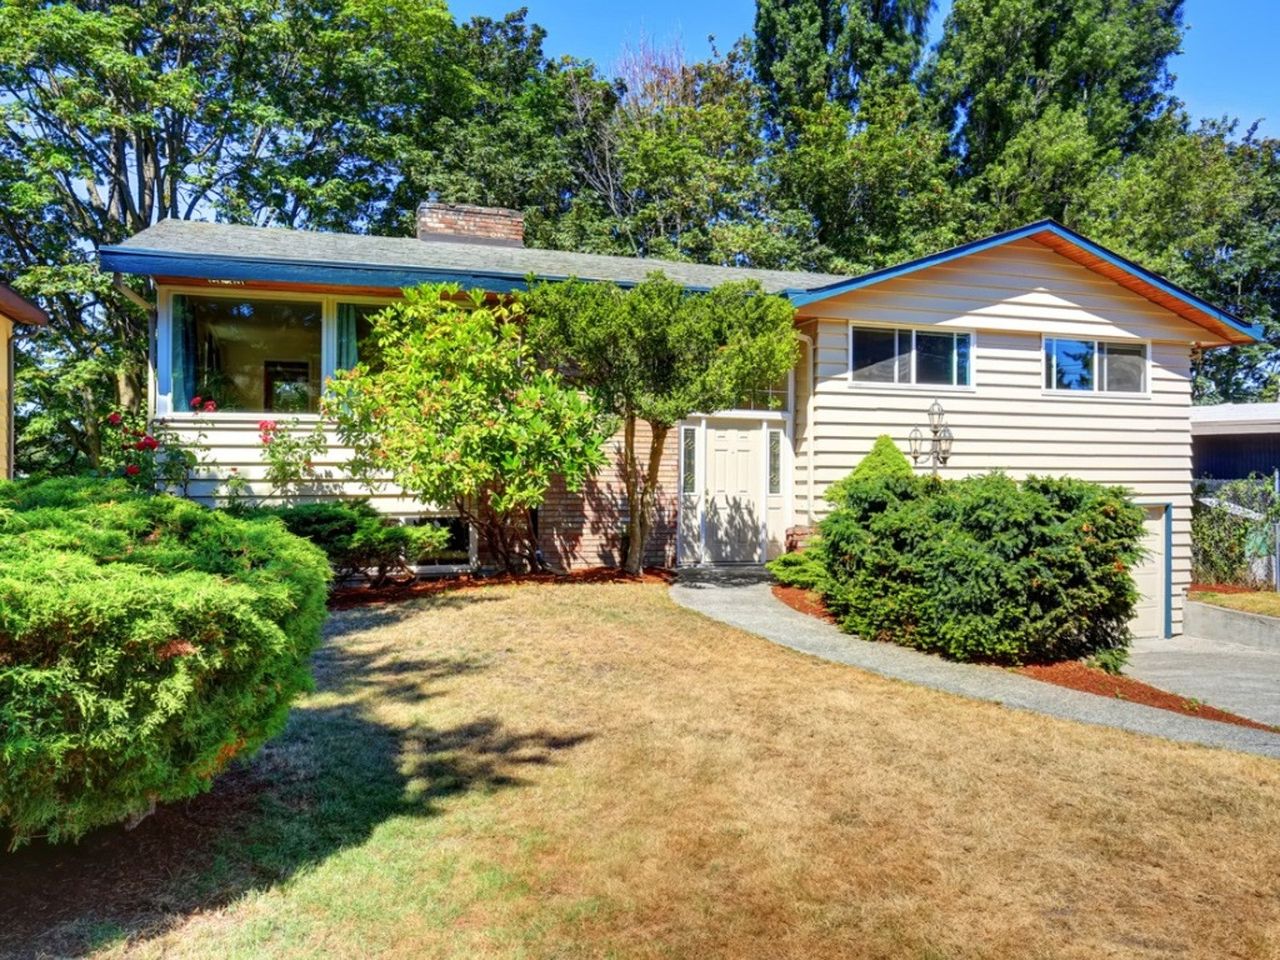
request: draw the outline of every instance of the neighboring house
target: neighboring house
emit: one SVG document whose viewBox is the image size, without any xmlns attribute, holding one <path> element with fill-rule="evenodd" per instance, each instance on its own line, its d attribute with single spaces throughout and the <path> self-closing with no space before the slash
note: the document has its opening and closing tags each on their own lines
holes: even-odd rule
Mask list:
<svg viewBox="0 0 1280 960">
<path fill-rule="evenodd" d="M 12 393 L 14 354 L 13 336 L 15 324 L 44 325 L 49 321 L 44 311 L 18 294 L 6 285 L 0 283 L 0 341 L 3 345 L 3 362 L 0 366 L 0 476 L 7 477 L 13 476 L 14 452 L 13 413 L 13 397 Z"/>
<path fill-rule="evenodd" d="M 1270 476 L 1280 469 L 1280 403 L 1256 403 L 1252 404 L 1223 404 L 1192 407 L 1191 415 L 1193 473 L 1196 479 L 1228 480 L 1245 478 L 1255 473 Z"/>
<path fill-rule="evenodd" d="M 1003 469 L 1012 474 L 1066 474 L 1130 487 L 1148 512 L 1148 559 L 1136 573 L 1143 597 L 1134 629 L 1146 635 L 1178 633 L 1190 570 L 1191 354 L 1194 349 L 1253 342 L 1255 331 L 1229 315 L 1052 221 L 1044 221 L 860 278 L 717 267 L 523 248 L 519 213 L 429 202 L 419 209 L 418 240 L 165 221 L 102 253 L 104 269 L 154 277 L 159 290 L 151 404 L 156 417 L 189 436 L 203 430 L 213 449 L 208 477 L 193 485 L 193 495 L 212 499 L 232 468 L 250 479 L 262 476 L 255 441 L 260 418 L 314 417 L 325 376 L 358 358 L 367 315 L 405 286 L 449 280 L 499 293 L 522 288 L 526 277 L 591 279 L 629 284 L 656 270 L 695 291 L 732 279 L 751 278 L 794 301 L 804 356 L 791 377 L 744 408 L 694 417 L 671 432 L 651 560 L 668 563 L 757 563 L 781 550 L 791 528 L 813 526 L 828 510 L 823 491 L 860 461 L 878 434 L 889 433 L 903 448 L 935 399 L 943 404 L 956 441 L 946 474 Z M 617 562 L 624 503 L 617 471 L 608 469 L 582 496 L 555 489 L 539 519 L 543 546 L 552 562 L 567 567 Z M 411 519 L 432 511 L 385 491 L 372 501 L 389 514 Z M 327 492 L 362 493 L 341 476 L 344 451 L 334 448 L 326 466 L 335 476 Z M 211 389 L 223 408 L 216 416 L 190 414 L 190 396 Z"/>
</svg>

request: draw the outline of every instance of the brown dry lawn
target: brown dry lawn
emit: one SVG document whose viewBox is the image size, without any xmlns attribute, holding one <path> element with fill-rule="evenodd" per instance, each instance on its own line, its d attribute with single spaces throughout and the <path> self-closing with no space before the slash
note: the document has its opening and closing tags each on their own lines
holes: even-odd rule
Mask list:
<svg viewBox="0 0 1280 960">
<path fill-rule="evenodd" d="M 1192 594 L 1191 599 L 1197 601 L 1225 607 L 1246 612 L 1276 617 L 1280 617 L 1280 593 L 1267 591 L 1222 593 L 1209 591 L 1200 591 Z"/>
<path fill-rule="evenodd" d="M 1083 726 L 936 693 L 802 656 L 676 608 L 659 584 L 481 588 L 335 615 L 318 666 L 320 689 L 300 706 L 285 736 L 199 801 L 152 817 L 128 842 L 110 834 L 76 852 L 93 870 L 29 854 L 26 870 L 79 905 L 59 913 L 30 891 L 16 905 L 29 949 L 141 957 L 864 958 L 1280 958 L 1280 763 Z M 183 835 L 175 850 L 165 846 L 165 831 Z"/>
</svg>

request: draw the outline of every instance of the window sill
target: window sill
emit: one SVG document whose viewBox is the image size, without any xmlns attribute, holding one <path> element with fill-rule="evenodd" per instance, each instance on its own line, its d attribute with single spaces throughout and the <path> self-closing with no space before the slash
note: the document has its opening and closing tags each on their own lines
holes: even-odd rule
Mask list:
<svg viewBox="0 0 1280 960">
<path fill-rule="evenodd" d="M 157 422 L 174 423 L 189 425 L 218 421 L 225 422 L 251 422 L 255 424 L 265 420 L 272 420 L 278 423 L 293 420 L 308 424 L 321 422 L 326 419 L 320 413 L 278 413 L 272 412 L 216 411 L 208 413 L 157 414 L 154 418 Z"/>
<path fill-rule="evenodd" d="M 1127 393 L 1111 391 L 1082 391 L 1042 389 L 1040 394 L 1044 397 L 1058 399 L 1076 399 L 1091 402 L 1119 402 L 1152 401 L 1152 393 Z"/>
<path fill-rule="evenodd" d="M 908 384 L 877 383 L 846 380 L 846 387 L 851 391 L 862 393 L 882 395 L 909 394 L 928 394 L 933 393 L 959 395 L 967 395 L 976 393 L 976 387 L 972 385 Z"/>
</svg>

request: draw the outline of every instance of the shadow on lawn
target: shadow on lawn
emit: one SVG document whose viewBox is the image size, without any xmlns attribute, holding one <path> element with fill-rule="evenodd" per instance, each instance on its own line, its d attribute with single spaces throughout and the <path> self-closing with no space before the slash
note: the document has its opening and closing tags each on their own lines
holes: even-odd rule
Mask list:
<svg viewBox="0 0 1280 960">
<path fill-rule="evenodd" d="M 505 598 L 475 587 L 443 591 L 398 600 L 371 602 L 366 605 L 343 606 L 332 610 L 325 631 L 326 637 L 332 639 L 352 633 L 394 625 L 420 615 L 425 611 L 463 609 L 481 603 L 500 602 Z"/>
<path fill-rule="evenodd" d="M 411 704 L 455 691 L 437 689 L 456 677 L 486 669 L 484 663 L 443 657 L 402 656 L 384 649 L 368 653 L 334 645 L 331 641 L 316 657 L 317 682 L 321 692 L 352 698 L 338 706 L 296 708 L 284 733 L 250 761 L 221 775 L 208 794 L 160 809 L 131 833 L 117 827 L 101 829 L 73 846 L 51 847 L 37 842 L 13 854 L 0 854 L 0 957 L 77 956 L 108 944 L 160 934 L 194 912 L 216 909 L 253 890 L 266 889 L 341 850 L 363 843 L 380 823 L 397 816 L 438 816 L 446 799 L 471 791 L 511 788 L 526 782 L 520 772 L 554 762 L 555 754 L 591 738 L 589 734 L 559 735 L 543 731 L 515 732 L 490 716 L 441 730 L 412 724 L 395 728 L 369 718 L 359 701 L 376 697 L 379 705 Z"/>
</svg>

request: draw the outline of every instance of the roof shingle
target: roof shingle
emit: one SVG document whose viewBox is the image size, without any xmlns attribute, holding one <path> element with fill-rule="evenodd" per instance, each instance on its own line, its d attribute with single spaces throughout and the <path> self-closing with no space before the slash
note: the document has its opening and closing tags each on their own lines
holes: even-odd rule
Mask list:
<svg viewBox="0 0 1280 960">
<path fill-rule="evenodd" d="M 847 279 L 842 276 L 818 273 L 711 266 L 681 262 L 485 244 L 256 227 L 169 219 L 147 228 L 119 245 L 102 249 L 106 260 L 114 251 L 207 259 L 220 258 L 269 262 L 437 271 L 522 280 L 529 275 L 549 279 L 577 278 L 632 284 L 659 270 L 672 280 L 690 288 L 709 288 L 730 280 L 756 280 L 769 292 L 815 288 Z"/>
</svg>

